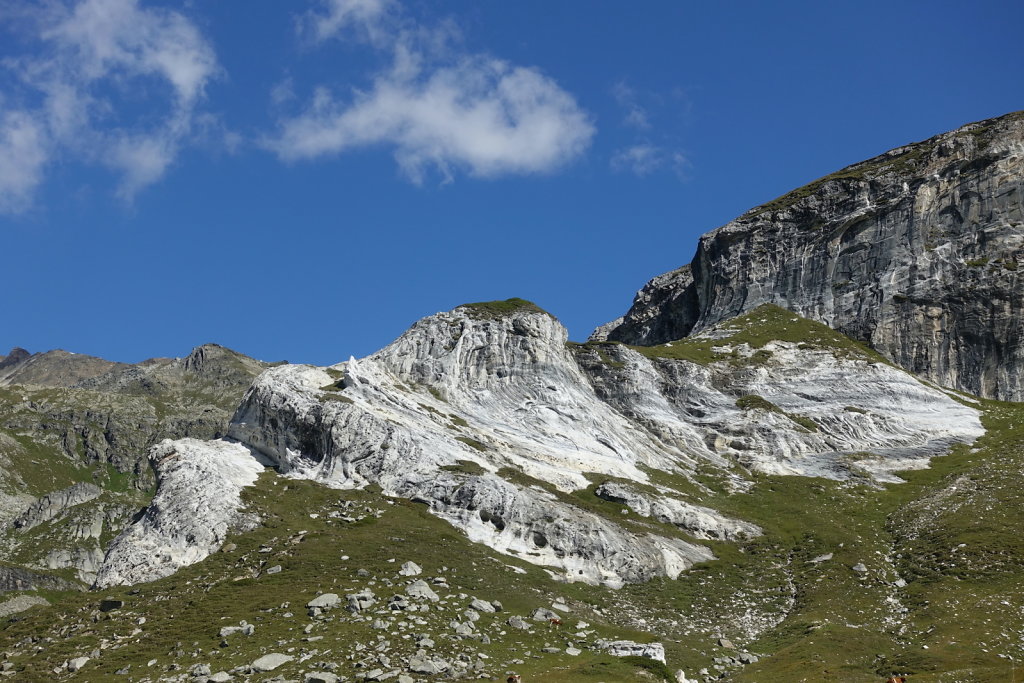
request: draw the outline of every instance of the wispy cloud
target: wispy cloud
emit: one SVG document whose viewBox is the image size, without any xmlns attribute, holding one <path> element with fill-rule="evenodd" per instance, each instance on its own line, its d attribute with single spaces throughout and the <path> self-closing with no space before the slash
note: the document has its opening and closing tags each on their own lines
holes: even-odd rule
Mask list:
<svg viewBox="0 0 1024 683">
<path fill-rule="evenodd" d="M 612 93 L 616 101 L 624 111 L 623 124 L 643 131 L 651 127 L 647 110 L 638 104 L 635 91 L 623 81 L 619 81 L 612 87 Z"/>
<path fill-rule="evenodd" d="M 623 148 L 616 151 L 611 158 L 611 166 L 614 171 L 623 172 L 630 172 L 641 177 L 649 175 L 658 171 L 669 170 L 682 178 L 688 165 L 686 157 L 680 152 L 645 143 L 641 143 Z"/>
<path fill-rule="evenodd" d="M 383 39 L 387 31 L 385 24 L 386 17 L 397 8 L 395 0 L 320 0 L 317 7 L 309 11 L 302 17 L 301 26 L 317 42 L 336 37 L 347 30 L 354 29 L 362 32 L 363 36 L 375 42 Z"/>
<path fill-rule="evenodd" d="M 623 80 L 612 85 L 611 94 L 623 112 L 621 125 L 630 131 L 629 137 L 633 138 L 633 142 L 614 151 L 609 162 L 612 170 L 616 172 L 627 172 L 642 177 L 665 171 L 672 172 L 681 179 L 685 179 L 689 163 L 686 157 L 663 132 L 656 129 L 652 122 L 652 110 L 657 114 L 663 103 L 659 96 L 649 94 L 642 98 L 638 92 Z M 648 107 L 640 104 L 641 99 L 654 106 Z"/>
<path fill-rule="evenodd" d="M 33 193 L 42 180 L 43 171 L 48 155 L 44 132 L 29 113 L 21 111 L 5 111 L 0 119 L 0 213 L 15 213 L 23 211 L 30 206 Z"/>
<path fill-rule="evenodd" d="M 421 182 L 429 168 L 438 170 L 447 181 L 460 169 L 481 177 L 551 171 L 578 157 L 589 145 L 595 130 L 590 118 L 570 94 L 536 68 L 518 66 L 488 56 L 461 53 L 452 43 L 455 32 L 449 24 L 433 28 L 418 26 L 402 15 L 396 3 L 379 0 L 332 0 L 325 4 L 329 13 L 321 15 L 317 35 L 324 39 L 343 34 L 347 28 L 359 28 L 374 46 L 391 54 L 390 66 L 373 77 L 370 87 L 341 97 L 324 88 L 318 89 L 308 107 L 296 116 L 281 120 L 278 133 L 266 143 L 282 160 L 293 161 L 342 153 L 357 146 L 382 145 L 391 147 L 402 171 L 415 182 Z"/>
<path fill-rule="evenodd" d="M 13 212 L 27 209 L 38 186 L 43 182 L 47 165 L 58 155 L 113 168 L 121 177 L 118 194 L 129 201 L 137 191 L 162 177 L 193 129 L 196 109 L 208 82 L 220 72 L 213 49 L 190 21 L 176 11 L 141 7 L 137 0 L 82 0 L 74 4 L 48 3 L 40 11 L 21 16 L 39 48 L 32 54 L 4 62 L 8 75 L 14 79 L 16 93 L 0 103 L 0 148 L 5 152 L 0 163 L 0 211 Z"/>
</svg>

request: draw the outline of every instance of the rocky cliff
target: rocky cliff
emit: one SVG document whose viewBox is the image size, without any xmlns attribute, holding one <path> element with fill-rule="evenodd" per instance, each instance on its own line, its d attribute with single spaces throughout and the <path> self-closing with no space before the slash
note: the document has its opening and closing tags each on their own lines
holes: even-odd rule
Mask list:
<svg viewBox="0 0 1024 683">
<path fill-rule="evenodd" d="M 594 337 L 647 346 L 676 340 L 769 302 L 822 322 L 870 346 L 900 366 L 931 381 L 987 397 L 1024 401 L 1024 280 L 1017 268 L 1024 256 L 1024 111 L 967 125 L 919 143 L 908 145 L 846 168 L 748 212 L 728 224 L 703 236 L 691 264 L 652 280 L 637 295 L 627 315 L 597 330 Z"/>
<path fill-rule="evenodd" d="M 740 540 L 759 536 L 760 527 L 698 504 L 693 495 L 703 487 L 693 475 L 700 467 L 719 473 L 733 492 L 749 489 L 756 473 L 819 476 L 838 480 L 901 481 L 892 472 L 921 467 L 955 441 L 971 441 L 982 433 L 977 410 L 916 379 L 829 328 L 771 305 L 716 327 L 692 341 L 651 351 L 614 344 L 571 344 L 560 322 L 527 301 L 511 300 L 468 305 L 423 319 L 379 353 L 324 368 L 292 364 L 269 369 L 253 382 L 230 423 L 227 442 L 168 441 L 150 453 L 161 484 L 150 512 L 114 542 L 99 573 L 101 586 L 164 577 L 169 568 L 198 560 L 216 548 L 241 509 L 241 483 L 229 482 L 209 464 L 224 454 L 254 465 L 257 457 L 290 478 L 311 479 L 342 490 L 378 485 L 384 495 L 417 501 L 479 543 L 549 569 L 558 579 L 618 586 L 661 576 L 674 578 L 695 563 L 716 557 L 703 540 Z M 203 528 L 220 530 L 197 539 L 194 510 L 204 510 Z M 208 505 L 209 486 L 220 492 L 219 508 Z"/>
</svg>

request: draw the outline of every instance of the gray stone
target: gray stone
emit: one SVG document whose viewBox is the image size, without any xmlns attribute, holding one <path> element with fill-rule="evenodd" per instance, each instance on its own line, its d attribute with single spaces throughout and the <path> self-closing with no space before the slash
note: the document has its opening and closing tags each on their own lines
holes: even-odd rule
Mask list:
<svg viewBox="0 0 1024 683">
<path fill-rule="evenodd" d="M 266 570 L 266 574 L 270 575 L 280 573 L 282 569 L 281 565 L 276 565 L 271 567 Z"/>
<path fill-rule="evenodd" d="M 83 668 L 87 662 L 90 661 L 90 657 L 85 656 L 81 656 L 69 660 L 68 665 L 68 671 L 75 672 Z"/>
<path fill-rule="evenodd" d="M 0 618 L 1 618 L 27 610 L 35 606 L 42 606 L 51 604 L 44 598 L 33 595 L 19 595 L 0 603 Z"/>
<path fill-rule="evenodd" d="M 414 673 L 430 675 L 443 673 L 451 668 L 451 665 L 445 660 L 438 658 L 431 658 L 419 655 L 415 655 L 409 658 L 409 670 Z"/>
<path fill-rule="evenodd" d="M 491 603 L 478 599 L 473 599 L 470 604 L 470 607 L 480 613 L 493 613 L 497 611 Z"/>
<path fill-rule="evenodd" d="M 316 597 L 307 603 L 307 608 L 330 609 L 340 604 L 340 598 L 337 594 L 331 593 L 326 593 Z"/>
<path fill-rule="evenodd" d="M 429 586 L 424 580 L 418 580 L 406 587 L 406 593 L 411 597 L 430 600 L 432 602 L 438 602 L 440 598 Z"/>
<path fill-rule="evenodd" d="M 26 531 L 61 515 L 69 509 L 95 499 L 104 492 L 101 488 L 91 483 L 82 482 L 75 484 L 68 488 L 47 494 L 35 502 L 12 522 L 15 528 Z"/>
<path fill-rule="evenodd" d="M 270 653 L 259 658 L 251 664 L 251 668 L 257 672 L 265 672 L 273 670 L 293 660 L 293 657 L 280 653 Z"/>
<path fill-rule="evenodd" d="M 318 672 L 314 673 L 310 673 L 306 674 L 305 683 L 337 683 L 339 679 L 337 675 L 329 672 Z"/>
<path fill-rule="evenodd" d="M 530 618 L 536 621 L 547 621 L 551 619 L 559 619 L 562 617 L 553 611 L 545 608 L 536 608 L 531 613 Z"/>
<path fill-rule="evenodd" d="M 422 567 L 411 561 L 407 561 L 401 565 L 401 567 L 398 573 L 402 576 L 419 576 L 422 572 Z"/>
<path fill-rule="evenodd" d="M 521 630 L 527 630 L 531 628 L 530 624 L 526 620 L 519 616 L 511 616 L 506 622 L 509 627 Z"/>
<path fill-rule="evenodd" d="M 897 364 L 938 384 L 1001 400 L 1024 401 L 1024 282 L 1015 270 L 1020 246 L 1018 224 L 1024 209 L 1024 176 L 1019 148 L 1024 138 L 1024 119 L 1012 113 L 909 145 L 845 169 L 840 177 L 827 177 L 748 213 L 701 237 L 692 264 L 655 278 L 639 292 L 625 317 L 600 329 L 595 337 L 648 346 L 683 338 L 766 303 L 774 303 L 821 322 L 866 343 Z"/>
<path fill-rule="evenodd" d="M 602 640 L 598 640 L 597 646 L 613 656 L 619 657 L 632 656 L 638 656 L 650 658 L 665 663 L 665 655 L 664 646 L 660 643 L 639 643 L 627 640 L 610 641 Z"/>
</svg>

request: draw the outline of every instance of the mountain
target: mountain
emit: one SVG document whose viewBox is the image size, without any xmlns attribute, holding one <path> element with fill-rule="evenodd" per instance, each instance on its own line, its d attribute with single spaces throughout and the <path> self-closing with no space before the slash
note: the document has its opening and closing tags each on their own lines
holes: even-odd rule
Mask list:
<svg viewBox="0 0 1024 683">
<path fill-rule="evenodd" d="M 965 392 L 966 372 L 994 352 L 1012 359 L 1016 308 L 983 307 L 958 261 L 918 252 L 912 240 L 929 216 L 949 216 L 953 177 L 978 190 L 957 203 L 970 217 L 935 250 L 946 256 L 971 245 L 1009 244 L 1021 173 L 1013 170 L 1022 117 L 1010 114 L 851 167 L 749 214 L 705 237 L 693 265 L 652 280 L 626 316 L 577 344 L 548 312 L 523 299 L 474 303 L 425 317 L 378 353 L 326 367 L 262 363 L 210 344 L 183 358 L 98 366 L 71 382 L 64 356 L 13 351 L 1 362 L 13 377 L 34 358 L 36 383 L 0 387 L 0 447 L 4 565 L 0 566 L 1 674 L 21 680 L 159 681 L 300 680 L 310 682 L 505 679 L 576 681 L 876 681 L 903 671 L 918 681 L 1003 681 L 1024 655 L 1024 612 L 1019 611 L 1024 519 L 1024 406 Z M 924 366 L 909 364 L 876 334 L 843 334 L 840 313 L 906 335 L 924 335 L 911 309 L 874 308 L 864 299 L 873 287 L 889 302 L 895 291 L 931 292 L 945 308 L 932 327 L 947 367 L 922 339 L 909 343 Z M 1015 272 L 1003 257 L 998 273 L 985 264 L 987 292 L 1016 293 Z M 1018 368 L 1009 362 L 977 380 L 995 382 L 980 394 L 1008 392 Z M 840 260 L 858 274 L 847 300 L 829 278 Z M 934 278 L 894 276 L 927 263 Z M 759 255 L 770 247 L 793 264 Z"/>
<path fill-rule="evenodd" d="M 868 345 L 900 366 L 931 381 L 981 396 L 1016 401 L 1024 400 L 1024 281 L 1017 269 L 1024 255 L 1024 111 L 979 122 L 900 148 L 843 169 L 749 211 L 728 224 L 704 235 L 690 264 L 652 280 L 639 292 L 626 316 L 597 330 L 594 338 L 650 345 L 676 340 L 769 302 L 821 322 Z"/>
<path fill-rule="evenodd" d="M 55 573 L 62 579 L 93 583 L 106 546 L 151 498 L 156 482 L 146 453 L 163 438 L 215 438 L 223 434 L 231 414 L 250 382 L 269 365 L 216 345 L 204 345 L 180 359 L 152 359 L 133 366 L 61 351 L 32 354 L 18 348 L 8 354 L 0 384 L 0 542 L 4 566 Z"/>
<path fill-rule="evenodd" d="M 55 350 L 42 353 L 32 354 L 21 348 L 14 348 L 0 363 L 0 386 L 21 385 L 30 385 L 54 387 L 69 387 L 75 385 L 81 381 L 95 377 L 122 365 L 91 356 L 76 354 L 61 350 Z"/>
</svg>

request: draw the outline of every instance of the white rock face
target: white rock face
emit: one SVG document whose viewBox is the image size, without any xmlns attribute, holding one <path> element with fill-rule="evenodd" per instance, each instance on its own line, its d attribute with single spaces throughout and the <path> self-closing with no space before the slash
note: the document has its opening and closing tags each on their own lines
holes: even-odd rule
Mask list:
<svg viewBox="0 0 1024 683">
<path fill-rule="evenodd" d="M 669 497 L 646 495 L 626 485 L 616 482 L 605 482 L 595 490 L 595 494 L 600 498 L 625 505 L 641 516 L 654 518 L 677 526 L 698 538 L 722 540 L 735 540 L 739 538 L 751 538 L 761 535 L 761 529 L 753 524 L 728 518 L 709 508 L 695 505 Z"/>
<path fill-rule="evenodd" d="M 624 414 L 633 418 L 666 444 L 710 462 L 722 464 L 737 462 L 752 470 L 777 475 L 821 476 L 837 479 L 868 475 L 881 481 L 902 482 L 891 472 L 927 466 L 928 458 L 944 453 L 953 442 L 971 442 L 983 433 L 978 410 L 961 404 L 896 367 L 863 359 L 838 357 L 830 350 L 802 349 L 795 343 L 771 342 L 758 351 L 768 355 L 757 364 L 718 362 L 706 366 L 686 361 L 650 359 L 625 346 L 613 346 L 604 351 L 619 367 L 602 368 L 600 362 L 582 358 L 601 397 Z M 745 395 L 755 395 L 775 405 L 780 411 L 738 408 L 736 400 Z M 723 349 L 734 348 L 740 356 L 752 356 L 753 350 L 746 346 L 731 347 L 723 340 Z M 794 420 L 792 416 L 811 419 L 816 429 L 811 431 Z M 851 456 L 871 452 L 875 457 Z"/>
<path fill-rule="evenodd" d="M 144 516 L 125 531 L 111 544 L 95 582 L 96 588 L 152 581 L 172 574 L 180 568 L 202 560 L 220 547 L 230 527 L 237 522 L 241 513 L 241 489 L 254 483 L 264 467 L 249 449 L 242 445 L 225 441 L 204 442 L 192 439 L 165 440 L 153 448 L 149 456 L 158 476 L 158 492 Z"/>
<path fill-rule="evenodd" d="M 680 360 L 650 359 L 625 346 L 567 347 L 565 329 L 549 315 L 526 308 L 499 317 L 467 306 L 422 319 L 394 343 L 374 355 L 327 368 L 285 364 L 265 371 L 247 392 L 229 427 L 230 442 L 165 441 L 151 454 L 161 479 L 158 494 L 146 516 L 114 542 L 96 583 L 101 586 L 157 579 L 216 550 L 239 511 L 241 488 L 253 482 L 261 468 L 257 455 L 287 476 L 315 480 L 337 488 L 358 488 L 374 482 L 388 495 L 419 501 L 477 542 L 548 568 L 555 578 L 616 586 L 657 576 L 675 577 L 694 563 L 715 559 L 699 539 L 735 540 L 760 534 L 759 527 L 695 504 L 663 482 L 660 472 L 684 479 L 696 464 L 720 468 L 735 490 L 743 491 L 747 471 L 840 478 L 859 476 L 899 482 L 893 471 L 922 466 L 954 441 L 970 441 L 982 433 L 977 411 L 889 365 L 782 342 L 765 345 L 755 363 L 714 362 L 706 366 Z M 639 533 L 614 515 L 601 515 L 572 504 L 566 493 L 596 484 L 598 496 L 684 531 L 691 541 L 669 531 Z M 740 409 L 736 399 L 749 393 L 775 405 L 772 409 Z M 750 357 L 754 350 L 741 346 L 734 357 Z"/>
<path fill-rule="evenodd" d="M 496 473 L 502 468 L 546 482 L 564 492 L 590 485 L 586 472 L 646 482 L 641 466 L 672 470 L 685 455 L 671 452 L 598 398 L 566 346 L 566 330 L 547 314 L 528 312 L 500 318 L 479 318 L 466 308 L 422 319 L 395 343 L 367 358 L 334 366 L 345 375 L 341 393 L 320 390 L 335 381 L 325 370 L 304 366 L 280 366 L 258 377 L 229 428 L 230 436 L 261 451 L 287 473 L 344 488 L 376 482 L 389 494 L 427 502 L 434 513 L 464 530 L 472 540 L 554 569 L 558 578 L 617 586 L 659 575 L 674 577 L 696 562 L 714 559 L 709 549 L 677 538 L 634 535 L 611 521 L 568 504 L 543 487 L 511 483 Z M 441 467 L 457 467 L 460 460 L 476 464 L 482 474 L 445 471 Z"/>
</svg>

